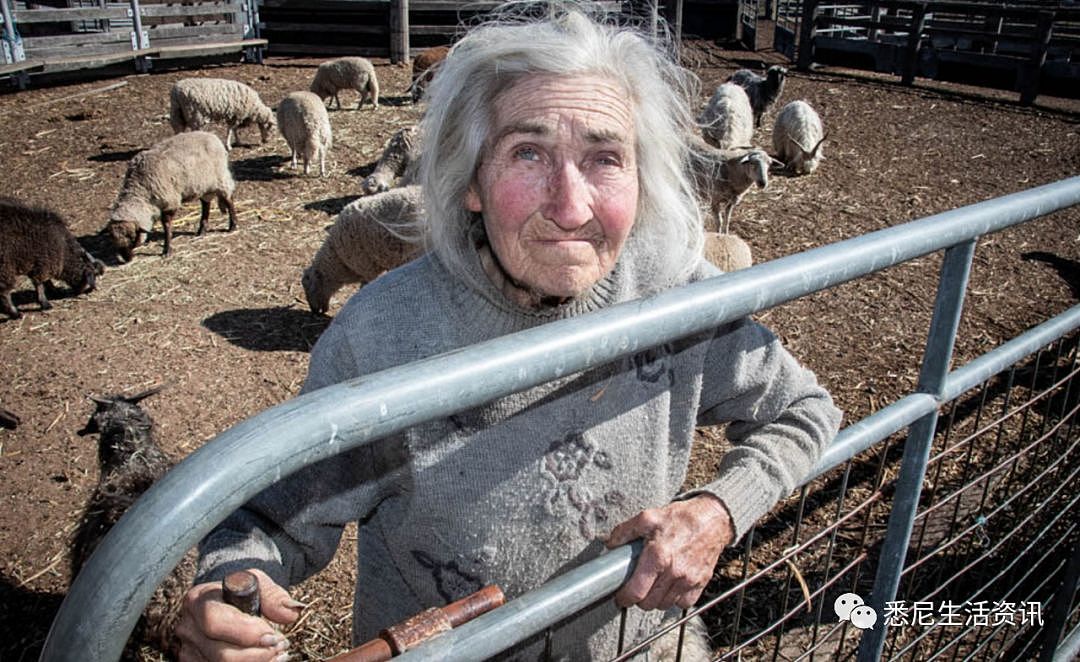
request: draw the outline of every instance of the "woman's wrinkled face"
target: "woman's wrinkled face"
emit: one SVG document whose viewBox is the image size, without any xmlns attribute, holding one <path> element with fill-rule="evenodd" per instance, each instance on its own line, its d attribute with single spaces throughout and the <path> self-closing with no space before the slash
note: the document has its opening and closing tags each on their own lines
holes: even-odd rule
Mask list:
<svg viewBox="0 0 1080 662">
<path fill-rule="evenodd" d="M 492 249 L 506 274 L 520 287 L 550 298 L 579 296 L 612 270 L 635 220 L 638 200 L 638 178 L 635 154 L 636 137 L 627 92 L 606 78 L 591 76 L 560 77 L 545 75 L 523 79 L 495 97 L 495 123 L 474 180 L 465 198 L 468 210 L 481 213 Z"/>
</svg>

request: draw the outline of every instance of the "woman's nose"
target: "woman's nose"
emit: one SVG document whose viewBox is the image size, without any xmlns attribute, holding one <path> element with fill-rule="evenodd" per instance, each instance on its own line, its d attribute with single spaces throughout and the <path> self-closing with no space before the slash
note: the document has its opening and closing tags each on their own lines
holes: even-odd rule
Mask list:
<svg viewBox="0 0 1080 662">
<path fill-rule="evenodd" d="M 576 164 L 569 162 L 561 165 L 552 175 L 549 185 L 549 194 L 545 216 L 556 223 L 563 230 L 572 230 L 585 224 L 592 219 L 591 200 L 588 186 L 584 176 Z"/>
</svg>

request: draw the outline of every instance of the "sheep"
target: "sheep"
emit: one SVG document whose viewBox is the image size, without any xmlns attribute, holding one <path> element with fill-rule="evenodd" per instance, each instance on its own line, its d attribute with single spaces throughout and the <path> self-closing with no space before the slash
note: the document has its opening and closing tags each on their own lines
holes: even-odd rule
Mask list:
<svg viewBox="0 0 1080 662">
<path fill-rule="evenodd" d="M 134 248 L 140 245 L 153 227 L 154 216 L 159 214 L 165 231 L 163 256 L 171 255 L 172 221 L 182 203 L 196 199 L 201 201 L 201 214 L 197 234 L 204 235 L 210 209 L 210 200 L 216 197 L 220 210 L 229 217 L 228 232 L 236 228 L 236 217 L 232 199 L 235 183 L 229 168 L 228 154 L 219 138 L 209 132 L 196 131 L 173 135 L 131 158 L 122 185 L 103 233 L 109 234 L 120 261 L 130 262 Z"/>
<path fill-rule="evenodd" d="M 437 46 L 426 49 L 418 54 L 412 62 L 411 95 L 414 103 L 419 102 L 427 86 L 435 75 L 437 65 L 443 61 L 449 52 L 449 46 Z"/>
<path fill-rule="evenodd" d="M 818 113 L 806 101 L 798 100 L 786 104 L 777 115 L 773 131 L 773 145 L 777 158 L 785 163 L 787 170 L 797 175 L 805 175 L 814 172 L 824 158 L 822 146 L 827 136 Z"/>
<path fill-rule="evenodd" d="M 356 109 L 360 109 L 366 97 L 370 98 L 375 109 L 379 107 L 379 87 L 374 67 L 370 61 L 361 57 L 343 57 L 320 64 L 310 86 L 310 90 L 324 100 L 331 97 L 330 106 L 336 100 L 338 109 L 342 108 L 338 93 L 341 89 L 353 89 L 360 93 Z"/>
<path fill-rule="evenodd" d="M 259 128 L 262 142 L 266 142 L 274 128 L 275 120 L 273 111 L 262 102 L 256 91 L 247 85 L 233 80 L 206 78 L 185 78 L 175 83 L 170 92 L 170 123 L 175 134 L 190 130 L 201 130 L 212 122 L 224 122 L 227 127 L 225 148 L 231 151 L 237 129 L 257 124 Z"/>
<path fill-rule="evenodd" d="M 702 127 L 703 136 L 708 143 L 719 148 L 729 148 L 751 144 L 754 130 L 752 109 L 749 98 L 743 88 L 733 83 L 724 83 L 718 87 L 697 120 Z"/>
<path fill-rule="evenodd" d="M 153 419 L 137 404 L 142 400 L 159 392 L 163 386 L 158 386 L 132 396 L 116 394 L 103 397 L 90 396 L 96 407 L 79 435 L 98 434 L 98 462 L 100 469 L 99 479 L 91 495 L 73 541 L 71 555 L 71 576 L 75 577 L 108 532 L 133 503 L 171 468 L 172 463 L 158 444 Z M 173 632 L 179 616 L 182 599 L 195 574 L 195 551 L 191 549 L 169 576 L 157 587 L 130 642 L 144 642 L 175 659 L 179 651 Z"/>
<path fill-rule="evenodd" d="M 309 163 L 317 158 L 320 166 L 320 176 L 326 176 L 325 158 L 332 145 L 332 131 L 326 108 L 320 98 L 315 93 L 299 91 L 288 94 L 280 103 L 277 110 L 278 124 L 281 132 L 290 148 L 292 157 L 292 168 L 297 168 L 297 155 L 302 156 L 305 175 L 309 174 Z"/>
<path fill-rule="evenodd" d="M 724 272 L 730 272 L 749 267 L 753 264 L 752 253 L 749 245 L 739 235 L 705 232 L 704 257 Z"/>
<path fill-rule="evenodd" d="M 20 318 L 21 314 L 12 302 L 11 293 L 22 274 L 27 275 L 33 283 L 41 310 L 51 310 L 52 306 L 46 295 L 46 285 L 52 279 L 63 280 L 70 288 L 72 294 L 77 295 L 92 291 L 96 285 L 96 277 L 104 273 L 104 264 L 89 254 L 78 242 L 70 231 L 64 219 L 57 213 L 47 208 L 29 206 L 11 198 L 0 198 L 0 309 L 12 319 Z"/>
<path fill-rule="evenodd" d="M 712 147 L 696 136 L 691 136 L 689 140 L 689 171 L 699 198 L 703 203 L 707 203 L 712 218 L 716 218 L 717 228 L 724 234 L 728 234 L 734 209 L 748 189 L 755 185 L 764 190 L 768 185 L 768 174 L 770 166 L 779 164 L 762 149 L 751 147 L 745 147 L 723 150 Z"/>
<path fill-rule="evenodd" d="M 397 131 L 388 142 L 374 170 L 362 183 L 362 190 L 365 195 L 388 191 L 394 184 L 396 179 L 401 177 L 400 186 L 408 185 L 412 179 L 410 166 L 414 164 L 419 156 L 420 148 L 419 127 L 415 125 Z"/>
<path fill-rule="evenodd" d="M 325 314 L 334 293 L 347 283 L 369 283 L 383 272 L 397 267 L 415 258 L 422 252 L 420 238 L 406 239 L 403 230 L 419 220 L 424 213 L 420 187 L 413 185 L 358 199 L 347 206 L 338 214 L 328 232 L 328 236 L 317 252 L 310 266 L 303 271 L 302 283 L 311 311 L 316 314 Z"/>
<path fill-rule="evenodd" d="M 748 69 L 740 69 L 729 77 L 728 82 L 736 84 L 744 88 L 750 101 L 753 113 L 755 127 L 760 127 L 762 118 L 766 111 L 777 102 L 783 90 L 787 69 L 779 65 L 773 65 L 768 68 L 764 77 Z"/>
</svg>

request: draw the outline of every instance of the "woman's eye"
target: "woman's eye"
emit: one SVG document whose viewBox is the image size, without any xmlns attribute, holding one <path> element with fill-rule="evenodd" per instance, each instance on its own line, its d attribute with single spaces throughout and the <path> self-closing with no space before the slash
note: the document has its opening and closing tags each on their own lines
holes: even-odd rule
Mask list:
<svg viewBox="0 0 1080 662">
<path fill-rule="evenodd" d="M 518 147 L 514 152 L 514 156 L 519 159 L 531 161 L 539 160 L 540 156 L 538 151 L 534 148 L 529 146 Z"/>
</svg>

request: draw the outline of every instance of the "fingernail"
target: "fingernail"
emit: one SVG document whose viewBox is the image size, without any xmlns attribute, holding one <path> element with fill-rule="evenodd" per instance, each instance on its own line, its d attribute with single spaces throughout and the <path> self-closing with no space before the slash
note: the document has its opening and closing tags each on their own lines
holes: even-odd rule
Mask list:
<svg viewBox="0 0 1080 662">
<path fill-rule="evenodd" d="M 270 648 L 278 646 L 281 643 L 286 640 L 282 635 L 275 633 L 271 634 L 263 634 L 259 642 L 261 646 Z"/>
<path fill-rule="evenodd" d="M 282 602 L 284 607 L 291 609 L 302 609 L 306 608 L 309 604 L 298 601 L 294 599 L 288 599 Z"/>
<path fill-rule="evenodd" d="M 274 652 L 283 652 L 289 649 L 291 645 L 290 641 L 284 639 L 274 647 Z"/>
</svg>

